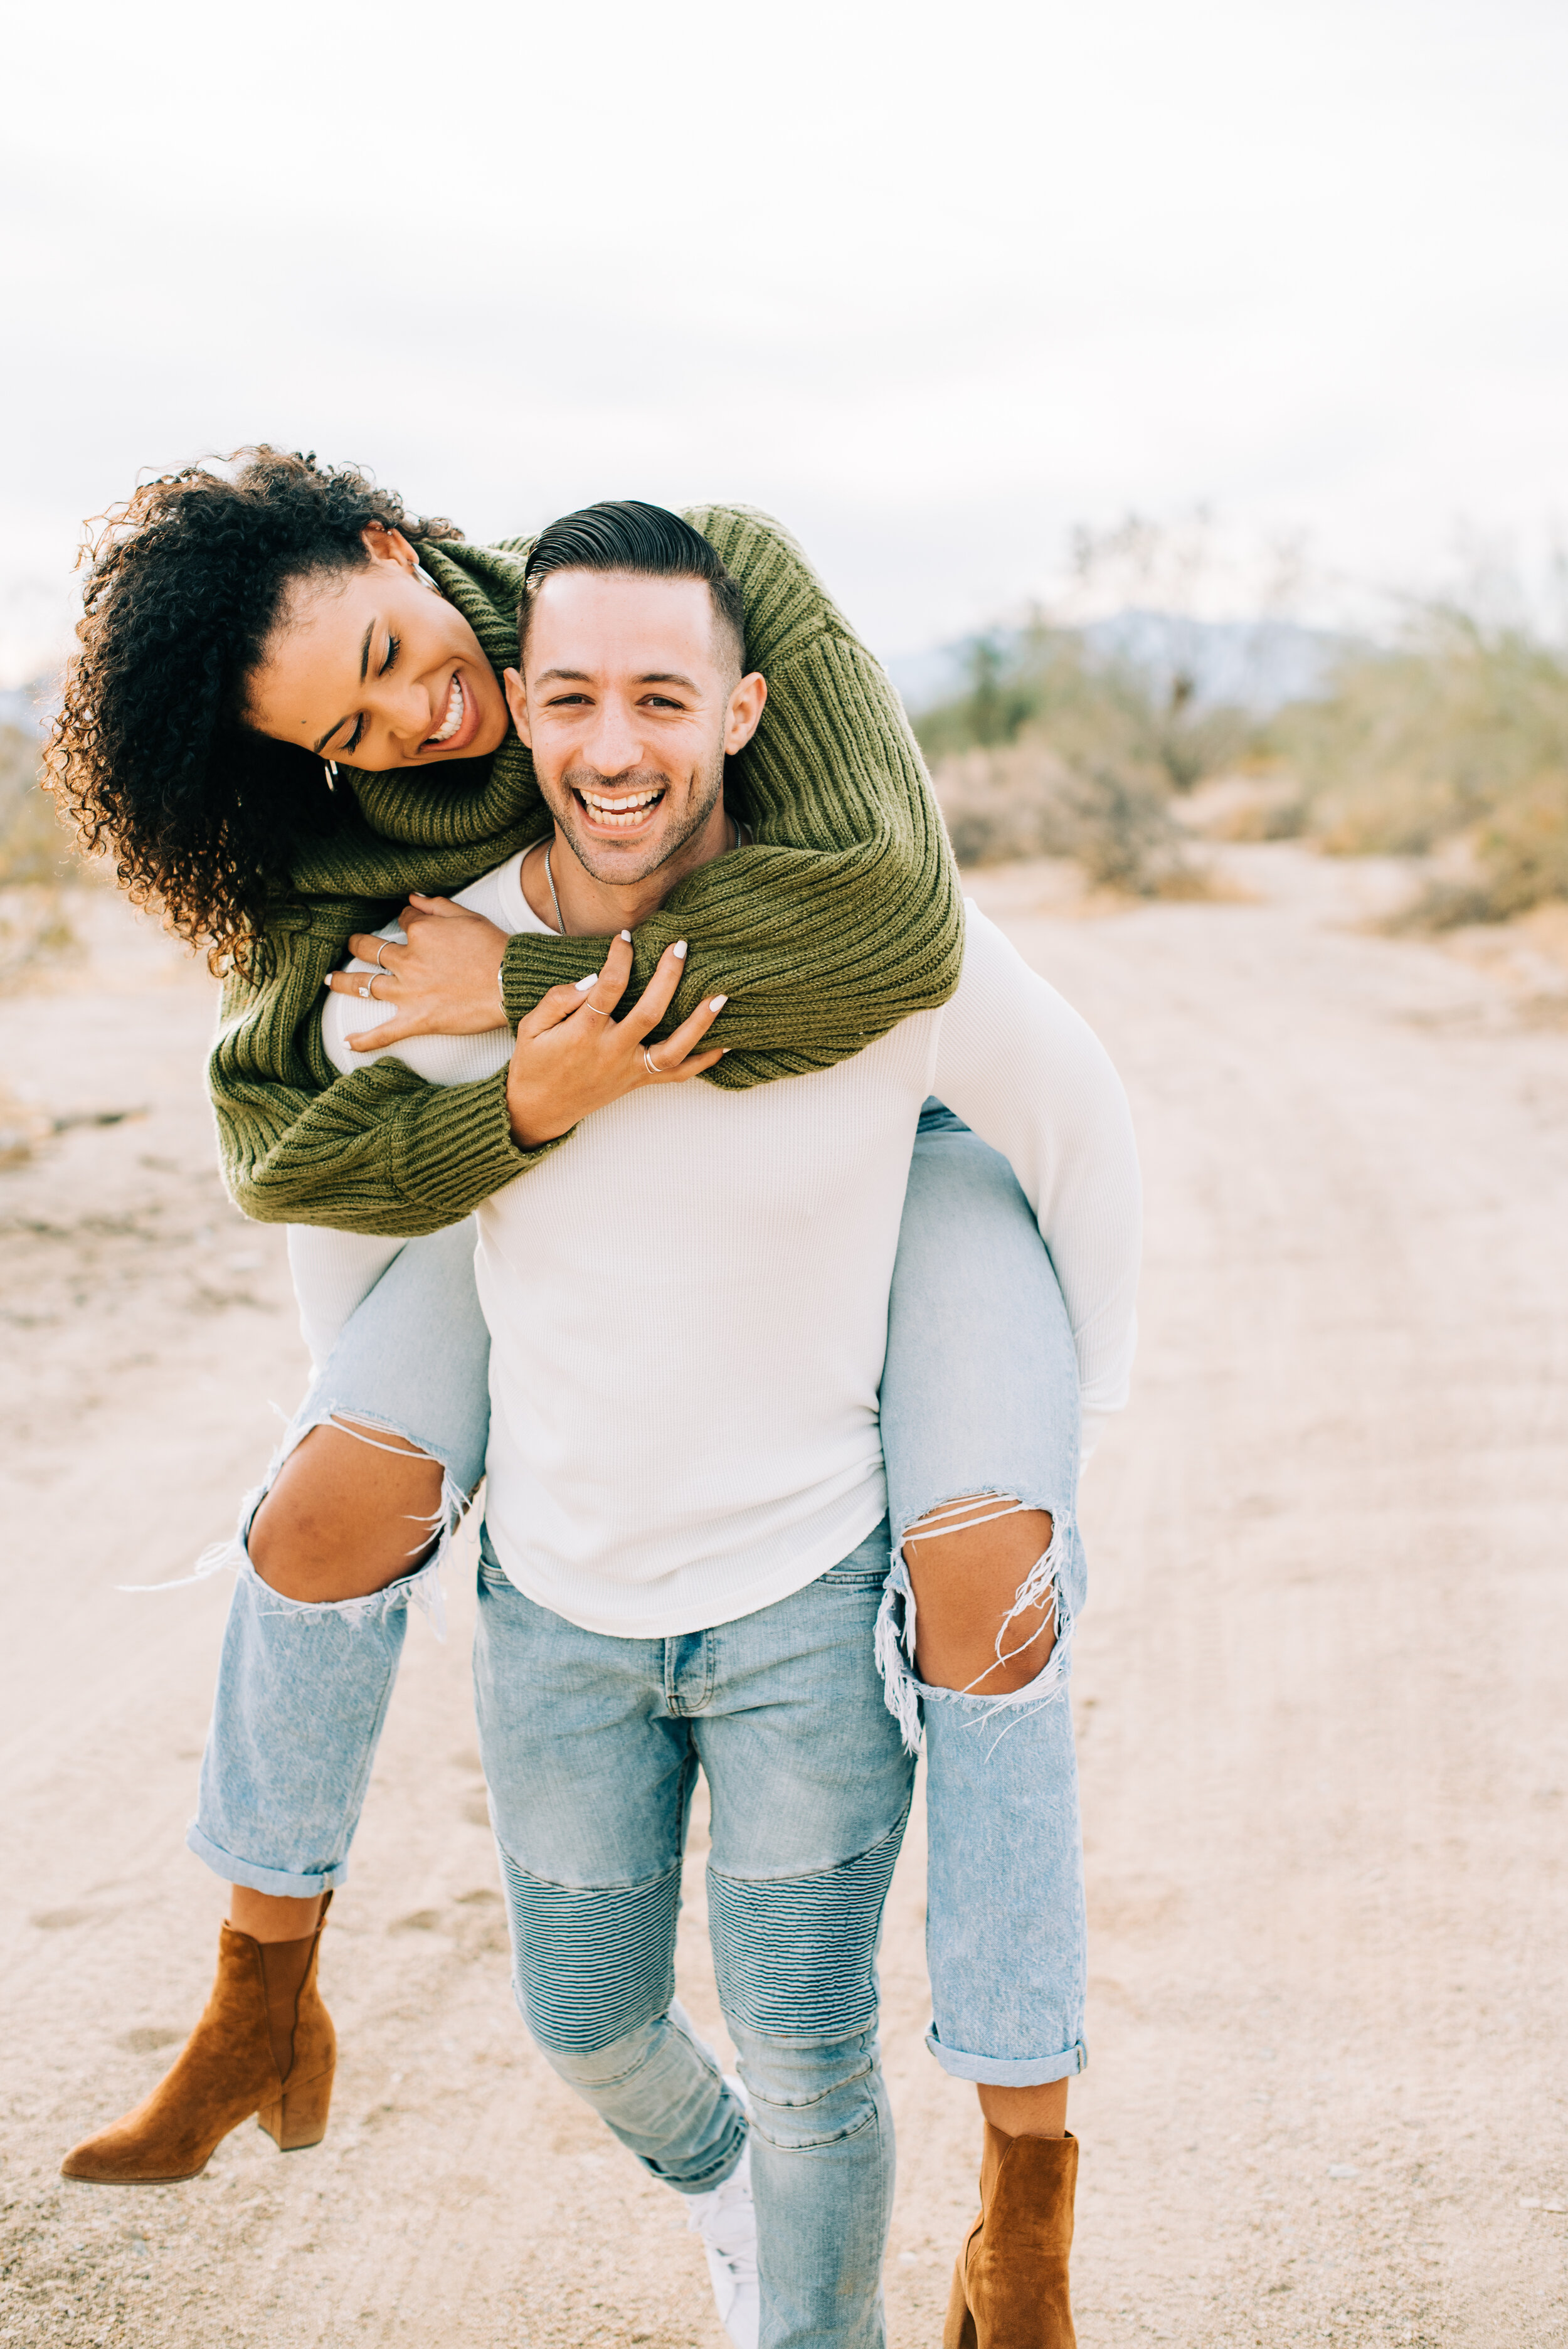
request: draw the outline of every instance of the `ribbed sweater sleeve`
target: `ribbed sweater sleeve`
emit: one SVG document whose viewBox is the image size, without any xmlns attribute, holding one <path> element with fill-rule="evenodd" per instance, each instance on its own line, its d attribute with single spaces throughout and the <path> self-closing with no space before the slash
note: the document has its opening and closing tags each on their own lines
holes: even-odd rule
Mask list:
<svg viewBox="0 0 1568 2349">
<path fill-rule="evenodd" d="M 717 546 L 746 595 L 748 657 L 769 678 L 769 698 L 756 738 L 733 763 L 726 786 L 754 842 L 694 874 L 637 933 L 634 995 L 675 937 L 689 939 L 686 978 L 659 1033 L 667 1033 L 712 991 L 732 999 L 713 1035 L 729 1052 L 707 1080 L 730 1090 L 831 1065 L 953 993 L 962 962 L 963 915 L 953 859 L 916 746 L 886 674 L 850 631 L 787 532 L 747 508 L 701 507 L 688 517 Z M 292 897 L 280 903 L 267 933 L 265 977 L 230 978 L 210 1072 L 224 1174 L 236 1203 L 253 1217 L 408 1237 L 457 1220 L 537 1161 L 511 1143 L 501 1076 L 470 1087 L 432 1088 L 390 1063 L 337 1077 L 321 1049 L 318 1016 L 324 974 L 345 959 L 349 932 L 373 930 L 398 911 L 409 890 L 460 888 L 549 826 L 528 755 L 511 736 L 464 791 L 458 765 L 435 781 L 401 772 L 355 778 L 356 809 L 341 834 L 300 854 Z M 420 553 L 498 668 L 515 657 L 515 602 L 527 543 L 490 551 L 446 543 Z M 608 940 L 520 936 L 506 947 L 501 987 L 513 1028 L 551 985 L 599 967 Z"/>
</svg>

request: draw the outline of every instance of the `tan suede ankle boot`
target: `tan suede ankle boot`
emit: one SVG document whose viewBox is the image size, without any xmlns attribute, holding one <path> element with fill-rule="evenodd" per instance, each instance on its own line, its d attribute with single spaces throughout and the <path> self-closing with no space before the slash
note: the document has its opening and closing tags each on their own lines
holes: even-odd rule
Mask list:
<svg viewBox="0 0 1568 2349">
<path fill-rule="evenodd" d="M 149 2097 L 119 2121 L 77 2146 L 61 2165 L 66 2178 L 99 2183 L 162 2184 L 192 2178 L 201 2171 L 220 2140 L 253 2114 L 283 2151 L 314 2146 L 325 2135 L 335 2060 L 335 2033 L 316 1983 L 317 1954 L 330 1893 L 313 1934 L 284 1943 L 260 1942 L 224 1923 L 221 1930 L 218 1972 L 207 2006 L 179 2059 Z"/>
<path fill-rule="evenodd" d="M 1077 2349 L 1068 2284 L 1078 2146 L 1072 2135 L 1057 2138 L 1007 2135 L 986 2122 L 981 2177 L 981 2211 L 957 2260 L 944 2337 L 944 2349 Z"/>
</svg>

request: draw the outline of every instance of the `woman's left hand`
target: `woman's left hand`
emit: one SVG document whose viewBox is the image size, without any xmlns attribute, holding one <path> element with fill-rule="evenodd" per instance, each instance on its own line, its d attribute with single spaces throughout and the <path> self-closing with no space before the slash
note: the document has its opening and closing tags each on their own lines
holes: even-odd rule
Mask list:
<svg viewBox="0 0 1568 2349">
<path fill-rule="evenodd" d="M 346 1038 L 356 1050 L 377 1050 L 410 1036 L 431 1033 L 463 1034 L 485 1033 L 508 1025 L 498 982 L 508 935 L 484 917 L 445 898 L 415 895 L 397 918 L 407 940 L 402 946 L 374 935 L 354 934 L 347 942 L 353 954 L 365 963 L 377 966 L 368 983 L 363 974 L 340 969 L 328 975 L 325 985 L 333 991 L 359 996 L 367 983 L 373 999 L 395 1006 L 395 1018 Z"/>
</svg>

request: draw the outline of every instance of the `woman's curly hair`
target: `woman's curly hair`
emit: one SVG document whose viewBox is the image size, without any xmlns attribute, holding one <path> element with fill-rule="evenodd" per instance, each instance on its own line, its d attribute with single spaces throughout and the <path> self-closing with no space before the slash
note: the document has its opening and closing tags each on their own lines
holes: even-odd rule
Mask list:
<svg viewBox="0 0 1568 2349">
<path fill-rule="evenodd" d="M 417 540 L 461 537 L 449 521 L 408 517 L 399 498 L 360 471 L 260 445 L 235 452 L 219 471 L 200 464 L 152 480 L 104 518 L 83 554 L 88 571 L 75 652 L 45 754 L 48 783 L 89 853 L 107 848 L 133 903 L 159 905 L 178 935 L 207 948 L 210 965 L 254 968 L 268 899 L 286 883 L 294 843 L 335 828 L 346 803 L 327 794 L 320 760 L 260 735 L 243 722 L 244 701 L 291 584 L 303 575 L 353 570 L 369 561 L 361 533 L 376 523 Z"/>
</svg>

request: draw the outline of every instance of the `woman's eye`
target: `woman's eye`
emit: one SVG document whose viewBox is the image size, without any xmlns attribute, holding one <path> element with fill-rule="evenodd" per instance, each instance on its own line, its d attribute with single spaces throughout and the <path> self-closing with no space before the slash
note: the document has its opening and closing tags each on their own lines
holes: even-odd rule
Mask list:
<svg viewBox="0 0 1568 2349">
<path fill-rule="evenodd" d="M 354 730 L 345 748 L 344 756 L 348 756 L 357 748 L 363 738 L 365 728 L 365 720 L 362 714 L 356 721 Z"/>
<path fill-rule="evenodd" d="M 401 639 L 389 631 L 386 654 L 380 673 L 384 676 L 393 668 L 401 649 Z"/>
</svg>

